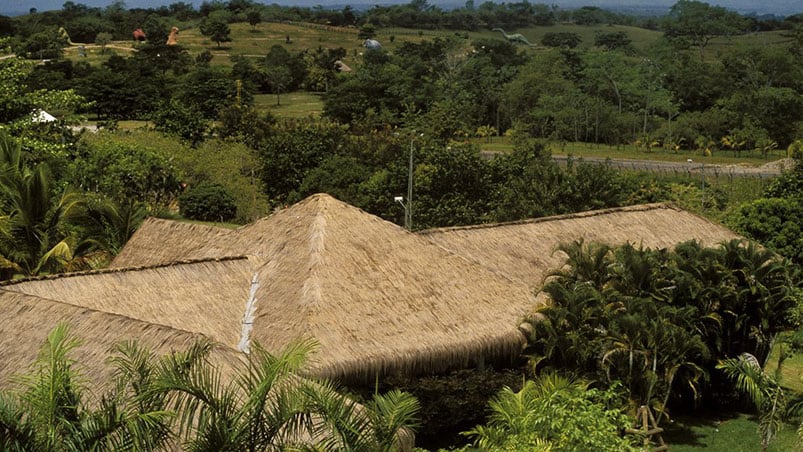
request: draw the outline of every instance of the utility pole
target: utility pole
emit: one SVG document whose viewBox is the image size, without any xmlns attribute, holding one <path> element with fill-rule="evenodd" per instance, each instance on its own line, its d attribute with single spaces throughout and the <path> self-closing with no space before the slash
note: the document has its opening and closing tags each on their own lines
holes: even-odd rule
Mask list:
<svg viewBox="0 0 803 452">
<path fill-rule="evenodd" d="M 405 211 L 405 227 L 410 231 L 412 231 L 412 199 L 413 185 L 414 141 L 415 134 L 410 140 L 409 166 L 408 173 L 407 205 Z"/>
</svg>

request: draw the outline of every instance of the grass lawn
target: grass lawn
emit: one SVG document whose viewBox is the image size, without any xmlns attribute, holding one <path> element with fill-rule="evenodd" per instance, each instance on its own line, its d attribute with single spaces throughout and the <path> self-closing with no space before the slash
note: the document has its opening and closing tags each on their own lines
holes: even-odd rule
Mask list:
<svg viewBox="0 0 803 452">
<path fill-rule="evenodd" d="M 591 157 L 621 159 L 671 161 L 676 162 L 685 162 L 690 158 L 705 164 L 716 164 L 720 165 L 737 164 L 743 164 L 753 166 L 759 166 L 774 160 L 786 157 L 786 150 L 775 150 L 770 152 L 767 159 L 755 152 L 743 151 L 738 156 L 728 151 L 717 151 L 710 157 L 703 156 L 700 152 L 688 151 L 669 151 L 662 149 L 645 150 L 634 145 L 612 146 L 608 145 L 574 142 L 560 142 L 549 144 L 549 150 L 556 155 L 571 155 L 577 157 Z M 478 139 L 474 142 L 479 144 L 483 151 L 508 152 L 512 150 L 513 145 L 507 137 L 492 137 L 489 139 Z"/>
<path fill-rule="evenodd" d="M 664 441 L 669 445 L 669 451 L 677 452 L 697 451 L 701 450 L 735 452 L 750 452 L 760 450 L 760 444 L 755 417 L 747 414 L 737 414 L 733 415 L 714 415 L 703 418 L 678 416 L 673 423 L 663 422 L 665 430 L 663 437 Z M 778 452 L 795 450 L 795 445 L 797 438 L 795 426 L 787 425 L 771 444 L 769 450 Z"/>
<path fill-rule="evenodd" d="M 797 353 L 789 357 L 785 360 L 781 369 L 781 373 L 780 382 L 783 387 L 798 393 L 803 393 L 803 380 L 800 378 L 803 377 L 803 354 Z M 779 353 L 780 344 L 777 343 L 769 359 L 766 367 L 766 371 L 772 374 L 776 371 Z"/>
<path fill-rule="evenodd" d="M 276 106 L 276 96 L 272 94 L 259 94 L 254 96 L 254 109 L 263 114 L 269 112 L 278 118 L 301 118 L 311 116 L 320 116 L 323 109 L 323 103 L 319 94 L 301 91 L 279 95 L 280 104 Z"/>
</svg>

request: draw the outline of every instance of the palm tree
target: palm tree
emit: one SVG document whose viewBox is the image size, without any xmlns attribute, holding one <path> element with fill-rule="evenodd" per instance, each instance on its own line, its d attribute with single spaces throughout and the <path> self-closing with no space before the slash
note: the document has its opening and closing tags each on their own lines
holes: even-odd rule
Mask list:
<svg viewBox="0 0 803 452">
<path fill-rule="evenodd" d="M 737 358 L 723 360 L 716 367 L 723 370 L 730 379 L 735 380 L 737 389 L 749 396 L 759 411 L 759 424 L 758 429 L 761 440 L 761 448 L 762 452 L 767 450 L 770 443 L 781 429 L 783 425 L 787 402 L 786 395 L 778 380 L 779 375 L 774 377 L 765 372 L 759 363 L 758 359 L 749 353 L 744 353 Z"/>
<path fill-rule="evenodd" d="M 94 267 L 93 259 L 98 259 L 105 263 L 109 261 L 121 251 L 123 247 L 148 215 L 147 207 L 142 203 L 133 200 L 125 201 L 119 204 L 111 200 L 103 198 L 91 198 L 86 202 L 83 211 L 74 220 L 80 231 L 81 239 L 75 249 L 76 256 L 81 256 L 81 262 L 77 258 L 73 266 Z"/>
<path fill-rule="evenodd" d="M 475 438 L 475 444 L 484 450 L 522 450 L 547 451 L 552 449 L 563 450 L 625 451 L 632 450 L 627 440 L 619 435 L 619 431 L 628 423 L 627 418 L 618 411 L 618 401 L 613 391 L 591 390 L 586 382 L 551 373 L 545 373 L 532 380 L 525 381 L 521 390 L 516 392 L 505 386 L 489 404 L 490 411 L 487 426 L 478 426 L 464 434 Z"/>
<path fill-rule="evenodd" d="M 43 163 L 32 169 L 27 167 L 23 161 L 20 146 L 4 133 L 0 133 L 0 199 L 2 203 L 1 209 L 8 215 L 8 234 L 0 244 L 1 254 L 9 261 L 15 263 L 15 269 L 26 275 L 35 275 L 41 272 L 62 270 L 73 257 L 75 239 L 69 235 L 66 225 L 79 213 L 83 203 L 81 196 L 67 189 L 55 197 L 51 185 L 50 173 Z"/>
<path fill-rule="evenodd" d="M 568 257 L 565 265 L 569 268 L 555 272 L 550 276 L 557 276 L 574 280 L 580 282 L 586 281 L 592 283 L 596 287 L 603 288 L 612 275 L 611 270 L 611 258 L 612 248 L 606 244 L 594 243 L 586 244 L 582 238 L 568 243 L 560 244 L 555 251 L 563 251 Z"/>
<path fill-rule="evenodd" d="M 376 396 L 363 406 L 339 394 L 331 383 L 313 381 L 298 375 L 315 344 L 310 341 L 296 342 L 277 355 L 269 354 L 257 344 L 252 347 L 250 363 L 240 368 L 230 383 L 207 359 L 213 347 L 209 341 L 198 341 L 187 350 L 160 357 L 135 342 L 122 343 L 113 348 L 113 387 L 97 401 L 85 400 L 81 375 L 76 370 L 70 352 L 81 343 L 70 334 L 67 325 L 61 324 L 51 332 L 33 368 L 18 378 L 20 393 L 0 393 L 0 450 L 97 451 L 149 451 L 172 447 L 182 440 L 186 449 L 196 451 L 340 450 L 360 452 L 389 451 L 412 445 L 412 428 L 417 425 L 418 401 L 411 395 L 398 391 Z"/>
<path fill-rule="evenodd" d="M 239 370 L 231 382 L 225 382 L 219 370 L 209 365 L 187 367 L 177 362 L 160 366 L 152 391 L 166 396 L 169 406 L 180 415 L 178 429 L 187 449 L 195 451 L 249 451 L 306 449 L 312 446 L 325 450 L 377 451 L 391 450 L 403 429 L 413 426 L 418 407 L 417 401 L 406 394 L 392 393 L 384 397 L 377 397 L 364 407 L 337 393 L 331 384 L 299 377 L 308 356 L 316 346 L 313 341 L 299 341 L 291 344 L 275 356 L 257 344 L 250 350 L 248 367 Z"/>
<path fill-rule="evenodd" d="M 49 335 L 29 373 L 20 375 L 17 380 L 21 388 L 20 392 L 0 395 L 0 450 L 97 451 L 147 451 L 161 448 L 169 438 L 169 413 L 163 410 L 159 400 L 129 397 L 124 389 L 132 387 L 137 381 L 124 367 L 118 366 L 116 388 L 95 403 L 84 398 L 82 378 L 69 355 L 81 342 L 70 334 L 67 324 L 60 324 Z M 118 357 L 118 363 L 129 362 L 134 355 Z"/>
</svg>

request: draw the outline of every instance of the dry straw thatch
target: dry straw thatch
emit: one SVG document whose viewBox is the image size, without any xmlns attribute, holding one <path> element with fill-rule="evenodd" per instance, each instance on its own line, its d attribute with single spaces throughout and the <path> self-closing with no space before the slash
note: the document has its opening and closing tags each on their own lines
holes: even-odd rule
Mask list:
<svg viewBox="0 0 803 452">
<path fill-rule="evenodd" d="M 612 245 L 628 243 L 653 248 L 670 248 L 679 243 L 695 239 L 708 247 L 738 237 L 735 233 L 704 218 L 669 204 L 647 204 L 572 214 L 515 222 L 464 227 L 442 228 L 423 231 L 421 235 L 450 251 L 464 256 L 494 271 L 522 281 L 534 289 L 540 288 L 547 273 L 563 264 L 567 255 L 555 251 L 559 244 L 581 239 L 586 242 L 602 242 Z"/>
<path fill-rule="evenodd" d="M 122 268 L 168 264 L 193 259 L 216 258 L 228 256 L 225 251 L 228 239 L 234 230 L 213 226 L 153 218 L 147 218 L 122 250 L 115 258 L 110 267 L 115 268 Z"/>
<path fill-rule="evenodd" d="M 4 287 L 8 290 L 53 299 L 69 304 L 127 316 L 143 322 L 190 330 L 235 349 L 245 333 L 269 350 L 278 350 L 294 339 L 312 337 L 321 344 L 311 372 L 326 377 L 372 378 L 378 373 L 402 371 L 415 373 L 464 366 L 478 361 L 517 356 L 524 342 L 515 325 L 536 301 L 528 288 L 441 248 L 423 238 L 326 195 L 315 195 L 270 217 L 233 231 L 152 219 L 134 237 L 114 265 L 146 265 L 142 267 L 17 281 Z M 195 262 L 163 265 L 169 259 L 203 259 Z M 206 260 L 202 258 L 245 255 L 249 258 Z"/>
<path fill-rule="evenodd" d="M 77 361 L 76 366 L 86 380 L 89 389 L 98 397 L 111 381 L 111 369 L 106 363 L 113 345 L 135 339 L 159 354 L 167 354 L 174 351 L 184 351 L 197 340 L 202 338 L 201 334 L 140 321 L 123 316 L 80 307 L 42 298 L 0 289 L 0 347 L 2 359 L 0 359 L 0 388 L 12 386 L 11 380 L 14 375 L 25 371 L 36 358 L 41 347 L 51 330 L 61 322 L 68 322 L 72 332 L 83 342 L 71 357 Z M 230 348 L 218 345 L 214 349 L 211 357 L 221 368 L 224 375 L 229 375 L 241 359 L 240 354 Z"/>
<path fill-rule="evenodd" d="M 89 309 L 124 316 L 143 325 L 202 334 L 232 350 L 256 339 L 268 350 L 278 350 L 294 339 L 313 337 L 321 344 L 310 372 L 320 376 L 371 380 L 375 375 L 392 372 L 423 373 L 519 355 L 524 340 L 516 325 L 539 303 L 533 294 L 547 272 L 562 263 L 562 256 L 552 253 L 558 243 L 579 238 L 617 243 L 632 242 L 661 248 L 694 238 L 710 245 L 736 235 L 699 217 L 667 205 L 646 205 L 506 224 L 431 230 L 417 235 L 321 193 L 252 224 L 235 230 L 158 220 L 148 220 L 114 262 L 115 267 L 137 265 L 142 267 L 14 282 L 3 289 L 70 304 L 70 309 Z M 182 263 L 170 263 L 188 259 L 201 259 Z"/>
<path fill-rule="evenodd" d="M 136 268 L 125 270 L 110 270 L 43 277 L 13 281 L 3 286 L 7 290 L 43 298 L 48 298 L 72 305 L 127 317 L 143 322 L 202 334 L 235 350 L 240 335 L 243 311 L 255 265 L 251 260 L 241 258 L 236 259 L 206 260 L 170 265 Z"/>
</svg>

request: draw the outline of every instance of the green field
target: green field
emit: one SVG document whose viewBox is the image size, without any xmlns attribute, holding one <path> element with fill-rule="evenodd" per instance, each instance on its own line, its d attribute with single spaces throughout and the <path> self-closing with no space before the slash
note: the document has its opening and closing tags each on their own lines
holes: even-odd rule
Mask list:
<svg viewBox="0 0 803 452">
<path fill-rule="evenodd" d="M 656 148 L 650 150 L 631 144 L 627 144 L 616 146 L 577 142 L 557 142 L 547 145 L 553 155 L 571 155 L 577 157 L 589 157 L 619 159 L 650 160 L 677 162 L 685 162 L 690 158 L 702 164 L 723 165 L 737 164 L 751 166 L 758 166 L 786 157 L 786 150 L 775 150 L 770 152 L 765 159 L 758 151 L 743 151 L 738 154 L 728 151 L 716 151 L 710 156 L 704 156 L 700 151 L 672 151 Z M 482 151 L 495 152 L 510 152 L 514 147 L 509 137 L 491 137 L 483 139 L 474 140 L 480 147 Z"/>
<path fill-rule="evenodd" d="M 277 106 L 277 96 L 273 94 L 259 94 L 254 96 L 254 108 L 261 113 L 270 113 L 279 118 L 302 118 L 311 116 L 315 117 L 320 116 L 323 109 L 323 104 L 320 94 L 307 92 L 293 92 L 279 95 L 279 103 Z"/>
<path fill-rule="evenodd" d="M 736 414 L 730 415 L 721 413 L 704 417 L 695 417 L 679 416 L 671 422 L 662 422 L 665 431 L 663 438 L 672 452 L 712 451 L 733 452 L 751 452 L 760 450 L 760 443 L 755 417 L 747 414 Z M 796 426 L 786 425 L 775 440 L 770 444 L 769 451 L 786 451 L 797 450 L 795 444 L 797 440 Z"/>
</svg>

